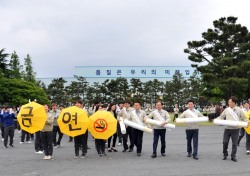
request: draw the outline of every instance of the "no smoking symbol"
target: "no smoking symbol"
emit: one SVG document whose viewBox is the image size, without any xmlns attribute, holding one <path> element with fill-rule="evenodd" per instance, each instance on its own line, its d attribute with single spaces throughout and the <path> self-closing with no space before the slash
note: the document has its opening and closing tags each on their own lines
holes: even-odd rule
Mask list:
<svg viewBox="0 0 250 176">
<path fill-rule="evenodd" d="M 100 132 L 105 132 L 108 126 L 108 123 L 103 119 L 97 119 L 94 123 L 94 127 L 95 131 Z"/>
</svg>

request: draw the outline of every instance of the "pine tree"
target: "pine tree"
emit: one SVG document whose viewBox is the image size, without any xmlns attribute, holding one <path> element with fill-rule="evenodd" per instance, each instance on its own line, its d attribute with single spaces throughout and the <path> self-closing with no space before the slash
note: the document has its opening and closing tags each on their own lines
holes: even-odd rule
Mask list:
<svg viewBox="0 0 250 176">
<path fill-rule="evenodd" d="M 36 74 L 33 70 L 32 61 L 30 56 L 29 53 L 25 59 L 24 57 L 24 64 L 25 68 L 24 75 L 24 80 L 31 82 L 36 82 L 35 78 Z"/>
<path fill-rule="evenodd" d="M 15 51 L 11 54 L 10 64 L 9 62 L 10 72 L 10 78 L 21 79 L 22 77 L 21 75 L 23 67 L 24 66 L 20 65 L 20 61 L 18 56 Z"/>
<path fill-rule="evenodd" d="M 5 54 L 5 49 L 1 49 L 0 52 L 0 76 L 7 77 L 8 75 L 8 70 L 7 57 L 10 55 L 6 53 Z"/>
</svg>

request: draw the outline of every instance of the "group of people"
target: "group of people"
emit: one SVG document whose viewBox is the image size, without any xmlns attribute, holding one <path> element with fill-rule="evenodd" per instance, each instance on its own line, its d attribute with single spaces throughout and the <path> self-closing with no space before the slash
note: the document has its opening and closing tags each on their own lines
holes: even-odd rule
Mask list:
<svg viewBox="0 0 250 176">
<path fill-rule="evenodd" d="M 89 116 L 98 111 L 110 111 L 117 120 L 117 132 L 108 139 L 107 138 L 108 152 L 117 152 L 116 145 L 117 138 L 119 139 L 118 144 L 123 143 L 123 148 L 122 152 L 133 152 L 135 147 L 137 156 L 140 157 L 142 152 L 143 136 L 144 132 L 126 125 L 126 133 L 122 135 L 119 122 L 126 119 L 139 125 L 146 126 L 153 129 L 153 151 L 151 157 L 156 159 L 157 155 L 157 148 L 159 139 L 160 137 L 161 145 L 160 154 L 166 157 L 166 128 L 163 126 L 171 121 L 169 113 L 163 109 L 163 103 L 160 101 L 156 102 L 155 109 L 147 112 L 143 110 L 140 102 L 135 101 L 133 105 L 127 100 L 117 104 L 103 104 L 100 102 L 95 104 L 87 110 L 82 101 L 78 101 L 74 104 L 79 108 L 83 109 L 87 112 Z M 36 153 L 44 153 L 45 155 L 44 160 L 51 160 L 53 153 L 53 148 L 59 148 L 63 134 L 58 126 L 57 119 L 61 112 L 56 104 L 52 104 L 52 108 L 49 112 L 49 107 L 45 105 L 45 110 L 47 114 L 47 120 L 42 130 L 35 133 L 35 147 Z M 237 162 L 236 155 L 238 146 L 242 137 L 245 135 L 245 130 L 241 128 L 241 132 L 239 136 L 240 128 L 234 127 L 226 126 L 223 136 L 223 160 L 226 160 L 228 156 L 228 148 L 230 137 L 232 141 L 231 161 Z M 248 121 L 249 117 L 245 117 L 245 113 L 249 111 L 249 102 L 245 102 L 243 108 L 236 106 L 237 100 L 235 97 L 230 97 L 228 103 L 228 107 L 222 111 L 216 119 L 237 121 Z M 187 123 L 186 129 L 187 149 L 187 157 L 193 157 L 193 159 L 198 160 L 198 149 L 199 127 L 198 123 Z M 10 137 L 9 146 L 13 147 L 14 127 L 13 119 L 15 118 L 15 114 L 11 112 L 11 107 L 6 107 L 1 109 L 1 114 L 0 118 L 4 130 L 2 134 L 4 133 L 4 145 L 7 149 L 8 137 Z M 75 158 L 83 158 L 86 156 L 88 149 L 88 130 L 85 133 L 73 138 L 69 137 L 69 142 L 74 141 Z M 187 109 L 178 117 L 179 112 L 178 105 L 175 105 L 174 112 L 174 118 L 197 118 L 205 116 L 201 112 L 194 107 L 194 101 L 190 100 L 187 103 Z M 97 152 L 100 157 L 106 156 L 105 148 L 106 140 L 100 139 L 94 139 Z M 147 119 L 153 119 L 162 122 L 161 126 L 151 126 L 146 123 Z M 250 154 L 250 135 L 246 133 L 246 154 Z"/>
</svg>

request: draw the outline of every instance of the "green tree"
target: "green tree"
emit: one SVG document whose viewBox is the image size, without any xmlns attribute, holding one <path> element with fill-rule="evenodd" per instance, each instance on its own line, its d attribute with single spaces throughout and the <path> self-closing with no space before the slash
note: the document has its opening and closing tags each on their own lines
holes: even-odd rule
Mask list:
<svg viewBox="0 0 250 176">
<path fill-rule="evenodd" d="M 206 104 L 205 102 L 201 102 L 204 100 L 204 97 L 202 96 L 204 92 L 204 85 L 197 71 L 196 70 L 187 81 L 188 81 L 189 88 L 188 92 L 189 90 L 189 98 L 193 99 L 195 101 L 200 104 Z"/>
<path fill-rule="evenodd" d="M 6 53 L 5 54 L 5 49 L 1 49 L 0 52 L 0 76 L 7 77 L 8 77 L 8 68 L 7 57 L 10 55 Z"/>
<path fill-rule="evenodd" d="M 94 103 L 94 95 L 96 90 L 95 89 L 93 86 L 88 86 L 86 89 L 86 99 L 88 102 L 90 106 L 92 103 Z"/>
<path fill-rule="evenodd" d="M 120 78 L 122 77 L 116 79 L 116 80 L 118 92 L 118 95 L 120 99 L 127 99 L 130 94 L 129 89 L 129 84 L 126 78 Z"/>
<path fill-rule="evenodd" d="M 65 87 L 65 89 L 67 97 L 67 101 L 73 103 L 78 100 L 82 100 L 80 89 L 80 83 L 76 81 L 72 81 L 70 85 Z"/>
<path fill-rule="evenodd" d="M 93 94 L 90 94 L 90 97 L 92 97 L 92 99 L 100 99 L 102 97 L 101 92 L 100 86 L 101 88 L 101 86 L 99 82 L 94 82 L 92 86 L 91 87 L 93 88 L 88 90 L 95 90 L 90 92 Z"/>
<path fill-rule="evenodd" d="M 65 88 L 65 84 L 67 81 L 61 77 L 62 78 L 57 78 L 52 80 L 52 82 L 48 85 L 47 94 L 51 101 L 60 105 L 68 105 L 69 102 L 67 102 L 67 96 Z"/>
<path fill-rule="evenodd" d="M 130 85 L 132 93 L 134 94 L 138 92 L 142 92 L 143 87 L 142 89 L 142 83 L 140 79 L 132 78 L 130 81 Z"/>
<path fill-rule="evenodd" d="M 156 79 L 152 80 L 154 81 L 151 80 L 144 83 L 143 82 L 143 87 L 142 92 L 144 96 L 144 100 L 146 103 L 150 103 L 151 105 L 155 103 L 156 103 L 156 101 L 161 99 L 162 101 L 164 90 L 164 83 Z"/>
<path fill-rule="evenodd" d="M 109 78 L 108 80 L 107 78 L 105 81 L 100 84 L 98 88 L 100 90 L 98 90 L 100 94 L 101 98 L 102 96 L 103 101 L 108 102 L 106 101 L 111 101 L 111 95 L 112 97 L 114 92 L 108 90 L 108 86 L 110 82 Z"/>
<path fill-rule="evenodd" d="M 17 106 L 22 105 L 28 103 L 29 99 L 34 100 L 36 99 L 38 103 L 44 104 L 48 104 L 50 103 L 48 98 L 43 89 L 39 87 L 34 83 L 25 81 L 20 79 L 10 79 L 2 77 L 0 80 L 1 84 L 0 85 L 0 93 L 1 91 L 0 98 L 0 103 L 3 104 L 8 104 L 13 106 Z"/>
<path fill-rule="evenodd" d="M 77 79 L 79 83 L 79 91 L 81 94 L 83 101 L 85 101 L 86 96 L 85 96 L 87 92 L 87 88 L 89 84 L 86 80 L 86 78 L 80 76 L 80 77 L 77 78 Z"/>
<path fill-rule="evenodd" d="M 165 91 L 167 95 L 167 101 L 168 101 L 170 105 L 177 104 L 183 104 L 185 103 L 187 98 L 185 97 L 189 97 L 189 89 L 189 85 L 182 75 L 183 74 L 177 73 L 175 73 L 172 80 L 168 82 L 166 82 L 166 89 Z M 188 92 L 188 95 L 184 93 L 187 92 Z M 186 91 L 187 89 L 188 91 Z"/>
<path fill-rule="evenodd" d="M 24 67 L 25 65 L 24 74 L 24 80 L 31 82 L 36 82 L 36 78 L 35 80 L 36 74 L 33 70 L 32 61 L 30 56 L 29 53 L 26 57 L 25 59 L 24 57 Z"/>
<path fill-rule="evenodd" d="M 36 82 L 37 86 L 41 87 L 46 93 L 47 88 L 46 84 L 40 80 L 37 80 Z"/>
<path fill-rule="evenodd" d="M 119 92 L 117 84 L 117 81 L 115 79 L 111 79 L 109 83 L 107 85 L 108 91 L 110 95 L 111 100 L 116 101 L 118 101 L 120 97 L 119 96 Z"/>
<path fill-rule="evenodd" d="M 250 35 L 246 27 L 236 23 L 238 19 L 235 17 L 229 17 L 225 18 L 221 18 L 213 22 L 214 28 L 202 33 L 202 40 L 198 41 L 188 41 L 188 48 L 183 51 L 188 54 L 188 59 L 193 62 L 192 66 L 196 68 L 200 72 L 202 76 L 202 80 L 206 87 L 205 95 L 214 98 L 214 95 L 221 99 L 227 99 L 229 96 L 234 95 L 242 99 L 246 98 L 246 96 L 249 96 L 250 82 L 249 75 L 250 63 L 250 59 L 249 55 L 250 51 Z"/>
<path fill-rule="evenodd" d="M 10 78 L 12 78 L 21 79 L 22 77 L 21 75 L 23 67 L 20 63 L 19 57 L 18 56 L 15 51 L 11 54 L 11 58 L 9 63 L 10 71 Z"/>
</svg>

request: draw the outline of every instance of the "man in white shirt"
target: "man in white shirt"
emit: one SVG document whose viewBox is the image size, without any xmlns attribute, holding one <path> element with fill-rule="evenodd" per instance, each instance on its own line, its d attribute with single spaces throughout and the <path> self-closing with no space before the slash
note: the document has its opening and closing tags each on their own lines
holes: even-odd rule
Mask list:
<svg viewBox="0 0 250 176">
<path fill-rule="evenodd" d="M 153 148 L 153 153 L 151 157 L 154 158 L 158 157 L 157 156 L 157 147 L 159 138 L 160 136 L 161 144 L 161 154 L 162 156 L 166 156 L 165 152 L 166 144 L 165 138 L 166 132 L 166 128 L 160 126 L 154 126 L 154 131 Z M 169 122 L 170 121 L 170 117 L 167 111 L 163 110 L 163 103 L 160 101 L 159 100 L 156 104 L 156 110 L 152 112 L 147 116 L 146 116 L 144 120 L 148 119 L 147 118 L 156 120 L 161 121 L 162 121 L 162 126 L 163 126 Z"/>
<path fill-rule="evenodd" d="M 226 160 L 228 155 L 228 151 L 227 151 L 230 138 L 232 139 L 232 145 L 231 160 L 235 162 L 237 162 L 236 156 L 237 150 L 237 143 L 239 132 L 239 128 L 237 127 L 226 126 L 223 137 L 223 153 L 224 155 L 223 160 Z M 229 107 L 225 109 L 222 113 L 217 119 L 222 120 L 241 121 L 247 121 L 245 114 L 240 108 L 236 106 L 237 98 L 232 96 L 233 97 L 230 97 L 228 102 L 229 106 Z"/>
<path fill-rule="evenodd" d="M 131 121 L 140 125 L 144 126 L 144 117 L 146 117 L 146 115 L 145 111 L 141 110 L 141 104 L 139 102 L 135 102 L 134 105 L 134 109 L 136 110 L 131 111 L 131 112 L 128 118 L 127 119 Z M 137 148 L 137 156 L 140 157 L 141 155 L 143 139 L 143 131 L 141 131 L 137 129 L 133 128 L 133 132 L 134 144 Z"/>
<path fill-rule="evenodd" d="M 128 126 L 126 128 L 126 132 L 127 133 L 123 134 L 122 140 L 123 138 L 123 146 L 124 148 L 122 152 L 126 152 L 129 148 L 129 152 L 133 152 L 134 145 L 133 132 L 133 128 Z M 131 105 L 130 101 L 126 100 L 125 102 L 124 100 L 124 106 L 120 111 L 118 114 L 118 120 L 120 121 L 122 119 L 124 120 L 128 118 L 130 114 L 133 109 L 134 108 L 130 107 Z M 130 146 L 128 146 L 128 145 L 128 138 L 129 136 Z"/>
<path fill-rule="evenodd" d="M 191 157 L 192 153 L 192 146 L 191 144 L 193 139 L 193 157 L 196 161 L 197 160 L 199 159 L 197 155 L 198 155 L 198 142 L 199 128 L 198 123 L 187 123 L 186 135 L 187 143 L 187 150 L 188 154 L 187 157 Z M 179 118 L 195 118 L 204 116 L 199 112 L 200 111 L 194 109 L 194 102 L 193 100 L 189 100 L 187 105 L 188 107 L 188 109 L 181 114 Z"/>
</svg>

